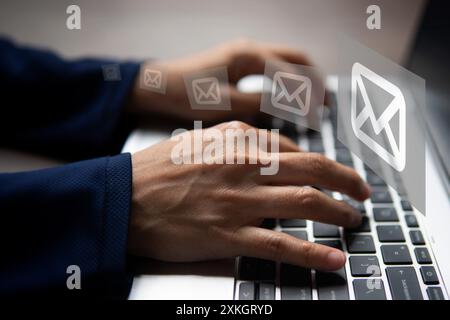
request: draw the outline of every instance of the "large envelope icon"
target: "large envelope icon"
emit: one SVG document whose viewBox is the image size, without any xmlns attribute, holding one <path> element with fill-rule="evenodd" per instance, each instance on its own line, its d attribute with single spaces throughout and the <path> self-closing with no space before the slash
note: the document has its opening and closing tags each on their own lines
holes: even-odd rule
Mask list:
<svg viewBox="0 0 450 320">
<path fill-rule="evenodd" d="M 221 97 L 220 93 L 219 82 L 217 78 L 213 77 L 209 77 L 207 78 L 195 79 L 192 83 L 193 90 L 195 102 L 198 104 L 219 104 L 221 101 Z"/>
<path fill-rule="evenodd" d="M 152 88 L 159 89 L 161 88 L 162 80 L 162 75 L 161 71 L 157 70 L 150 70 L 146 69 L 144 73 L 144 85 Z"/>
<path fill-rule="evenodd" d="M 311 86 L 312 88 L 311 80 L 307 77 L 300 75 L 279 71 L 274 74 L 271 95 L 271 101 L 274 107 L 287 111 L 300 116 L 304 116 L 308 114 L 310 108 L 311 92 Z"/>
<path fill-rule="evenodd" d="M 406 105 L 404 97 L 400 89 L 392 83 L 359 63 L 354 63 L 352 68 L 351 83 L 351 124 L 356 137 L 392 167 L 398 171 L 403 171 L 406 164 Z M 394 97 L 392 101 L 386 106 L 373 105 L 366 90 L 362 77 L 363 77 Z M 362 130 L 363 125 L 368 119 L 375 135 L 380 135 L 384 129 L 386 139 L 385 143 L 389 145 L 389 149 L 373 139 L 372 137 Z M 358 109 L 357 93 L 359 89 L 364 104 Z M 398 130 L 393 130 L 391 126 L 393 119 L 397 119 Z M 375 107 L 380 117 L 376 118 Z M 398 132 L 398 137 L 394 136 L 394 131 Z M 399 116 L 394 118 L 397 112 Z M 356 110 L 360 110 L 359 114 Z"/>
</svg>

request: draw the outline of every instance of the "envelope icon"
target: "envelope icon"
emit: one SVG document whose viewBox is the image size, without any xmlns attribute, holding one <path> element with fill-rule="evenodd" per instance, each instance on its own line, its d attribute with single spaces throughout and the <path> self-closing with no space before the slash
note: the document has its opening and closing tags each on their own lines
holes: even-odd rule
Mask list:
<svg viewBox="0 0 450 320">
<path fill-rule="evenodd" d="M 406 104 L 405 99 L 400 89 L 395 85 L 366 67 L 359 63 L 354 63 L 352 67 L 351 82 L 351 123 L 353 131 L 357 138 L 397 171 L 403 171 L 406 164 Z M 364 84 L 363 77 L 392 96 L 392 100 L 385 106 L 377 105 L 375 99 L 368 94 L 368 91 Z M 367 120 L 375 136 L 370 134 L 362 129 Z M 358 107 L 357 93 L 359 92 L 362 99 L 363 105 Z M 381 143 L 375 140 L 376 136 L 384 138 Z M 393 126 L 397 126 L 398 130 L 393 130 Z"/>
<path fill-rule="evenodd" d="M 144 85 L 151 88 L 159 89 L 161 88 L 162 80 L 162 72 L 158 70 L 154 70 L 146 69 L 144 72 Z"/>
<path fill-rule="evenodd" d="M 273 75 L 273 83 L 271 93 L 271 101 L 274 107 L 287 111 L 300 116 L 304 116 L 308 114 L 310 108 L 311 94 L 311 88 L 312 86 L 311 81 L 308 77 L 296 74 L 278 71 Z"/>
<path fill-rule="evenodd" d="M 198 105 L 212 104 L 219 104 L 221 101 L 221 97 L 219 84 L 219 80 L 214 77 L 209 77 L 207 78 L 196 79 L 192 81 L 193 92 L 195 101 Z"/>
</svg>

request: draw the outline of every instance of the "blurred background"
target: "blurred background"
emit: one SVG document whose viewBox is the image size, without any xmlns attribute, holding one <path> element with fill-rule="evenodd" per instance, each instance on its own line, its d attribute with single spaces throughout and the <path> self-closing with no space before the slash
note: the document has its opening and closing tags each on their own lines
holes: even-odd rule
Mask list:
<svg viewBox="0 0 450 320">
<path fill-rule="evenodd" d="M 2 0 L 0 4 L 0 34 L 9 36 L 21 42 L 52 48 L 68 58 L 86 55 L 97 55 L 137 59 L 152 58 L 170 58 L 186 55 L 234 38 L 242 37 L 287 44 L 307 52 L 315 63 L 326 73 L 332 73 L 337 62 L 335 52 L 337 33 L 341 32 L 349 35 L 395 61 L 400 63 L 408 48 L 425 0 L 250 0 L 80 0 L 74 1 L 56 0 L 27 1 L 23 0 Z M 367 30 L 366 25 L 366 8 L 373 3 L 381 7 L 382 30 Z M 81 30 L 66 30 L 66 9 L 71 3 L 81 6 Z"/>
</svg>

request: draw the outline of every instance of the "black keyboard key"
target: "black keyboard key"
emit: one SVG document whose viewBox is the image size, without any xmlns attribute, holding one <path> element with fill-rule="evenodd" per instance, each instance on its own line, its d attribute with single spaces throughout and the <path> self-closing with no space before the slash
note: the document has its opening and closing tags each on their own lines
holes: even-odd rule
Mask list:
<svg viewBox="0 0 450 320">
<path fill-rule="evenodd" d="M 314 222 L 313 225 L 313 231 L 314 237 L 321 238 L 321 237 L 332 238 L 339 238 L 340 236 L 339 228 L 335 225 L 327 224 L 326 223 Z"/>
<path fill-rule="evenodd" d="M 386 300 L 384 285 L 381 279 L 372 278 L 370 279 L 358 279 L 353 281 L 353 285 L 355 294 L 355 300 Z"/>
<path fill-rule="evenodd" d="M 275 285 L 272 283 L 261 283 L 259 284 L 258 293 L 258 300 L 275 300 Z"/>
<path fill-rule="evenodd" d="M 350 267 L 352 276 L 356 277 L 360 277 L 365 276 L 363 277 L 374 276 L 381 276 L 381 271 L 379 265 L 378 258 L 375 256 L 351 256 L 349 259 Z"/>
<path fill-rule="evenodd" d="M 255 300 L 255 283 L 251 282 L 241 282 L 239 286 L 239 300 Z"/>
<path fill-rule="evenodd" d="M 373 186 L 386 186 L 384 180 L 374 173 L 370 172 L 368 172 L 367 175 L 367 180 L 368 184 L 372 185 Z"/>
<path fill-rule="evenodd" d="M 380 242 L 404 242 L 405 240 L 403 233 L 403 232 L 400 225 L 379 225 L 381 226 L 377 226 L 377 231 L 378 237 Z"/>
<path fill-rule="evenodd" d="M 418 222 L 416 216 L 412 214 L 406 214 L 405 216 L 405 220 L 408 227 L 413 228 L 420 226 L 418 224 Z"/>
<path fill-rule="evenodd" d="M 342 163 L 352 163 L 353 161 L 351 154 L 348 150 L 349 149 L 336 149 L 336 161 Z"/>
<path fill-rule="evenodd" d="M 427 248 L 423 247 L 418 247 L 414 249 L 414 250 L 417 262 L 420 264 L 431 264 L 432 262 L 431 257 Z"/>
<path fill-rule="evenodd" d="M 424 245 L 425 243 L 425 241 L 421 231 L 417 230 L 414 230 L 409 232 L 411 240 L 414 245 Z"/>
<path fill-rule="evenodd" d="M 412 207 L 409 201 L 405 200 L 401 200 L 401 205 L 403 210 L 408 211 L 412 211 Z"/>
<path fill-rule="evenodd" d="M 355 228 L 344 230 L 348 233 L 357 233 L 370 232 L 371 228 L 370 227 L 370 222 L 368 217 L 367 216 L 363 216 L 362 218 L 362 222 L 360 226 Z"/>
<path fill-rule="evenodd" d="M 309 151 L 312 152 L 322 153 L 324 152 L 324 148 L 323 143 L 321 139 L 308 139 L 309 147 Z"/>
<path fill-rule="evenodd" d="M 376 208 L 373 208 L 373 213 L 375 221 L 380 222 L 395 222 L 399 221 L 398 218 L 395 208 L 391 207 L 380 207 Z"/>
<path fill-rule="evenodd" d="M 422 266 L 420 269 L 423 281 L 424 281 L 424 283 L 428 285 L 439 284 L 439 280 L 435 269 L 433 266 Z"/>
<path fill-rule="evenodd" d="M 250 257 L 240 257 L 239 274 L 239 279 L 244 280 L 248 280 L 273 281 L 275 280 L 276 266 L 275 262 L 267 260 L 254 258 Z"/>
<path fill-rule="evenodd" d="M 406 245 L 382 245 L 381 249 L 383 260 L 385 264 L 412 264 L 412 262 L 410 254 Z"/>
<path fill-rule="evenodd" d="M 311 270 L 288 264 L 281 264 L 280 267 L 281 300 L 311 300 L 312 298 Z"/>
<path fill-rule="evenodd" d="M 371 194 L 371 199 L 373 203 L 392 203 L 392 199 L 390 194 L 388 190 L 373 190 Z"/>
<path fill-rule="evenodd" d="M 285 228 L 289 228 L 294 227 L 302 228 L 306 227 L 306 220 L 302 219 L 281 219 L 280 222 L 281 227 Z"/>
<path fill-rule="evenodd" d="M 274 219 L 265 219 L 262 224 L 261 227 L 267 229 L 274 229 L 276 226 L 276 220 Z"/>
<path fill-rule="evenodd" d="M 386 267 L 386 272 L 393 300 L 423 300 L 423 298 L 418 280 L 415 269 L 412 267 Z"/>
<path fill-rule="evenodd" d="M 427 293 L 429 300 L 445 300 L 442 290 L 440 287 L 428 287 L 427 289 Z"/>
<path fill-rule="evenodd" d="M 347 248 L 348 252 L 353 253 L 375 253 L 375 246 L 372 237 L 368 235 L 359 235 L 351 234 L 347 236 Z"/>
<path fill-rule="evenodd" d="M 281 300 L 312 300 L 312 292 L 310 287 L 282 285 L 280 289 L 281 293 Z"/>
<path fill-rule="evenodd" d="M 298 230 L 283 230 L 283 232 L 299 239 L 307 241 L 308 240 L 308 236 L 306 231 Z"/>
<path fill-rule="evenodd" d="M 337 249 L 342 250 L 342 244 L 340 240 L 316 240 L 315 243 L 321 244 L 327 246 Z"/>
<path fill-rule="evenodd" d="M 318 300 L 348 300 L 349 298 L 348 288 L 345 270 L 345 268 L 342 268 L 337 271 L 331 272 L 323 272 L 317 271 L 316 276 L 317 287 L 318 295 Z"/>
</svg>

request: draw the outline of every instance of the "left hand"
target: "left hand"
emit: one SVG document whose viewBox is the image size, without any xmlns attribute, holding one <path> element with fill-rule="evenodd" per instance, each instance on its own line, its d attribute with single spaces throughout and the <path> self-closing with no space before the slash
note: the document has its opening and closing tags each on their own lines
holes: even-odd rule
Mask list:
<svg viewBox="0 0 450 320">
<path fill-rule="evenodd" d="M 139 74 L 131 94 L 130 111 L 146 114 L 160 114 L 186 120 L 196 120 L 216 121 L 230 119 L 241 119 L 255 114 L 259 111 L 260 103 L 260 93 L 244 93 L 237 90 L 236 85 L 241 78 L 251 74 L 263 74 L 266 60 L 283 61 L 296 64 L 311 65 L 310 61 L 302 53 L 287 47 L 276 45 L 265 44 L 247 40 L 237 40 L 189 57 L 166 61 L 151 61 L 143 64 L 141 70 L 156 64 L 161 67 L 167 72 L 166 94 L 157 93 L 140 88 Z M 190 73 L 221 66 L 228 66 L 229 92 L 232 110 L 228 111 L 195 110 L 191 109 L 184 81 L 183 74 Z"/>
</svg>

